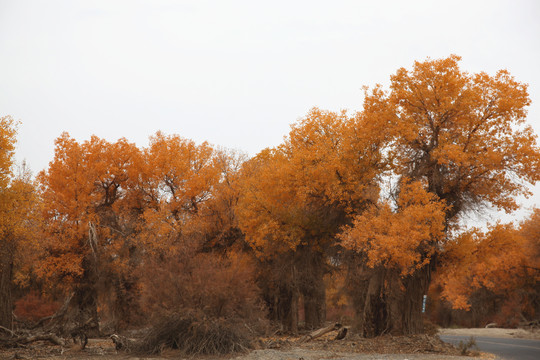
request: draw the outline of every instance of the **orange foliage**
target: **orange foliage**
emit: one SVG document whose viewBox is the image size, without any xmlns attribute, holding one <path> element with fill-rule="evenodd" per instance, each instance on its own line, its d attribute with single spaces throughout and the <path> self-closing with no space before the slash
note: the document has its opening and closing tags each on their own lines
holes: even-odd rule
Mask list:
<svg viewBox="0 0 540 360">
<path fill-rule="evenodd" d="M 139 240 L 147 250 L 157 253 L 181 251 L 187 242 L 193 242 L 189 246 L 196 246 L 199 240 L 184 236 L 187 229 L 187 224 L 196 217 L 201 207 L 211 198 L 214 188 L 221 179 L 221 169 L 217 161 L 216 152 L 207 142 L 197 146 L 193 141 L 182 138 L 176 135 L 166 136 L 159 132 L 151 138 L 149 148 L 144 151 L 146 186 L 155 202 L 150 206 L 144 209 L 142 226 L 140 230 Z"/>
<path fill-rule="evenodd" d="M 33 191 L 32 185 L 28 175 L 25 170 L 17 177 L 13 171 L 13 159 L 16 140 L 16 129 L 17 123 L 10 117 L 1 117 L 0 120 L 0 244 L 2 245 L 0 249 L 14 254 L 16 250 L 18 241 L 20 237 L 26 230 L 24 225 L 26 212 L 31 208 L 31 198 Z M 2 250 L 1 255 L 6 255 Z"/>
<path fill-rule="evenodd" d="M 219 149 L 215 151 L 214 165 L 219 173 L 219 182 L 213 184 L 211 196 L 190 220 L 188 226 L 185 226 L 183 233 L 188 237 L 201 239 L 200 240 L 205 251 L 211 250 L 220 252 L 231 250 L 238 251 L 245 250 L 246 246 L 243 234 L 238 227 L 237 216 L 235 210 L 240 194 L 240 188 L 238 182 L 241 169 L 246 157 L 244 154 L 234 151 Z"/>
<path fill-rule="evenodd" d="M 520 230 L 511 225 L 498 224 L 490 228 L 489 232 L 485 233 L 475 230 L 463 234 L 448 245 L 444 257 L 444 265 L 437 281 L 443 288 L 442 297 L 451 302 L 454 308 L 468 310 L 471 306 L 468 300 L 478 289 L 487 289 L 493 294 L 503 296 L 508 304 L 519 304 L 518 308 L 524 313 L 533 314 L 539 309 L 530 308 L 530 302 L 538 296 L 534 290 L 540 280 L 539 242 L 538 237 L 530 236 L 530 227 L 537 227 L 538 209 L 531 218 L 522 224 Z"/>
<path fill-rule="evenodd" d="M 402 276 L 411 274 L 429 263 L 436 250 L 436 245 L 441 244 L 444 237 L 444 224 L 445 206 L 437 200 L 436 196 L 425 191 L 419 181 L 402 185 L 395 211 L 390 203 L 383 203 L 378 206 L 373 206 L 367 211 L 355 218 L 352 225 L 346 229 L 340 236 L 343 247 L 367 254 L 367 266 L 373 267 L 381 265 L 387 268 L 396 268 L 401 272 Z"/>
<path fill-rule="evenodd" d="M 39 176 L 43 206 L 44 226 L 43 255 L 36 270 L 39 276 L 63 287 L 94 291 L 100 286 L 99 292 L 106 293 L 110 303 L 104 306 L 109 311 L 115 307 L 123 311 L 133 307 L 132 301 L 137 301 L 135 294 L 141 289 L 137 282 L 135 268 L 150 263 L 154 255 L 195 254 L 209 237 L 216 237 L 220 231 L 212 221 L 220 220 L 234 232 L 235 222 L 232 208 L 236 193 L 232 184 L 242 159 L 224 151 L 218 151 L 206 143 L 200 145 L 176 135 L 168 136 L 158 132 L 150 141 L 149 147 L 141 150 L 124 139 L 111 143 L 94 136 L 81 144 L 65 133 L 56 140 L 55 158 Z"/>
<path fill-rule="evenodd" d="M 15 148 L 17 128 L 16 130 L 17 122 L 12 119 L 9 115 L 4 117 L 0 117 L 0 184 L 0 188 L 4 189 L 9 182 L 12 176 L 13 157 Z"/>
<path fill-rule="evenodd" d="M 458 64 L 460 57 L 454 55 L 444 59 L 416 62 L 411 72 L 401 67 L 391 78 L 390 93 L 385 93 L 378 87 L 370 94 L 366 94 L 369 118 L 384 118 L 393 137 L 388 155 L 393 161 L 396 173 L 410 178 L 425 181 L 427 190 L 435 194 L 449 205 L 447 217 L 451 219 L 463 212 L 487 204 L 509 211 L 516 209 L 515 195 L 530 193 L 527 187 L 521 180 L 533 183 L 540 179 L 540 154 L 532 128 L 525 124 L 526 108 L 530 103 L 526 84 L 519 83 L 506 71 L 502 70 L 491 76 L 485 73 L 471 74 L 460 70 Z"/>
<path fill-rule="evenodd" d="M 401 68 L 391 78 L 390 90 L 386 92 L 378 85 L 370 92 L 366 91 L 363 115 L 368 121 L 379 125 L 378 131 L 385 130 L 389 136 L 381 153 L 385 155 L 384 163 L 390 164 L 391 175 L 397 184 L 397 192 L 388 194 L 398 200 L 395 208 L 385 203 L 360 215 L 342 236 L 344 246 L 362 254 L 370 268 L 398 269 L 403 279 L 402 292 L 391 289 L 384 293 L 397 304 L 367 302 L 366 307 L 380 307 L 374 313 L 387 313 L 403 305 L 402 311 L 412 311 L 416 315 L 401 323 L 390 318 L 373 320 L 373 324 L 362 324 L 366 330 L 394 327 L 389 331 L 419 331 L 421 318 L 419 305 L 431 279 L 431 272 L 441 263 L 431 261 L 438 257 L 460 218 L 464 213 L 490 205 L 508 211 L 516 209 L 515 195 L 530 195 L 528 184 L 540 180 L 540 152 L 532 128 L 526 125 L 526 108 L 530 103 L 526 85 L 518 82 L 506 71 L 499 71 L 493 77 L 484 73 L 470 74 L 459 70 L 459 56 L 451 56 L 444 59 L 415 62 L 412 70 Z M 360 277 L 368 278 L 376 284 L 379 271 L 375 270 L 369 276 L 369 270 L 361 267 Z M 459 306 L 466 306 L 459 291 L 453 294 L 448 293 Z M 509 265 L 519 260 L 518 254 L 507 254 L 508 258 L 502 262 Z M 456 251 L 466 251 L 468 246 L 465 234 Z M 474 279 L 489 287 L 491 276 Z M 418 189 L 409 196 L 408 182 Z M 485 267 L 490 268 L 494 266 L 483 259 Z M 410 197 L 406 206 L 399 202 Z"/>
<path fill-rule="evenodd" d="M 16 140 L 17 124 L 10 116 L 0 118 L 0 295 L 0 325 L 6 327 L 12 327 L 12 307 L 13 307 L 11 290 L 15 279 L 23 282 L 25 277 L 22 270 L 30 268 L 34 253 L 36 237 L 36 211 L 38 204 L 35 189 L 35 185 L 31 179 L 28 169 L 23 165 L 18 174 L 13 171 L 14 160 L 13 158 Z"/>
<path fill-rule="evenodd" d="M 377 197 L 378 193 L 376 178 L 382 166 L 380 162 L 379 144 L 382 140 L 380 136 L 370 137 L 363 132 L 364 120 L 360 115 L 349 117 L 345 112 L 337 113 L 313 109 L 306 118 L 293 125 L 290 133 L 284 144 L 274 149 L 265 149 L 246 164 L 242 181 L 242 190 L 237 210 L 242 230 L 246 233 L 248 241 L 259 254 L 270 257 L 276 252 L 292 250 L 301 245 L 313 246 L 320 251 L 324 247 L 333 242 L 333 237 L 345 221 L 346 217 Z"/>
<path fill-rule="evenodd" d="M 140 156 L 136 147 L 123 139 L 111 143 L 93 136 L 90 140 L 80 144 L 65 132 L 56 141 L 55 157 L 46 171 L 42 171 L 38 176 L 42 188 L 43 212 L 45 222 L 43 247 L 47 254 L 42 260 L 38 272 L 42 277 L 62 279 L 64 284 L 75 282 L 84 274 L 83 259 L 94 251 L 103 252 L 103 256 L 111 256 L 117 270 L 123 266 L 118 255 L 124 245 L 124 240 L 119 233 L 119 215 L 115 214 L 126 191 L 130 172 Z M 94 224 L 98 235 L 100 249 L 93 249 L 88 242 L 90 224 Z"/>
</svg>

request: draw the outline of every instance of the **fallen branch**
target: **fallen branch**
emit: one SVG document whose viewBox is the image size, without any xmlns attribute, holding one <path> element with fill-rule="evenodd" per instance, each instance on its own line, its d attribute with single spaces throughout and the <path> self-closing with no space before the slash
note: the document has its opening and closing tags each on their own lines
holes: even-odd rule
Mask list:
<svg viewBox="0 0 540 360">
<path fill-rule="evenodd" d="M 16 336 L 16 334 L 11 330 L 2 326 L 0 326 L 0 330 L 2 330 L 9 333 L 10 334 L 12 335 L 10 336 Z"/>
<path fill-rule="evenodd" d="M 20 336 L 9 338 L 0 338 L 0 344 L 5 346 L 10 347 L 27 344 L 38 341 L 48 341 L 56 345 L 65 346 L 66 344 L 65 340 L 53 334 L 37 334 L 39 335 L 24 336 Z"/>
<path fill-rule="evenodd" d="M 525 328 L 529 328 L 531 329 L 540 326 L 540 321 L 538 320 L 534 320 L 532 321 L 528 321 L 519 323 L 519 327 Z"/>
<path fill-rule="evenodd" d="M 73 301 L 74 293 L 71 293 L 65 300 L 63 304 L 57 312 L 50 316 L 44 317 L 33 323 L 27 323 L 18 319 L 16 320 L 18 324 L 17 329 L 13 331 L 6 328 L 0 327 L 0 347 L 14 347 L 23 346 L 26 344 L 38 341 L 47 341 L 56 345 L 65 346 L 71 340 L 67 340 L 71 338 L 75 344 L 78 339 L 83 350 L 86 346 L 88 338 L 86 332 L 87 329 L 96 320 L 92 317 L 81 323 L 74 320 L 74 316 L 69 314 L 70 309 Z M 8 333 L 9 337 L 3 335 Z M 79 310 L 75 308 L 76 311 L 81 311 Z"/>
<path fill-rule="evenodd" d="M 132 351 L 134 347 L 134 343 L 133 340 L 132 340 L 120 335 L 113 334 L 110 337 L 114 344 L 117 351 L 120 350 L 128 352 Z"/>
<path fill-rule="evenodd" d="M 34 329 L 43 326 L 45 322 L 54 320 L 63 317 L 67 311 L 69 307 L 70 302 L 74 295 L 73 291 L 72 294 L 71 292 L 68 296 L 59 310 L 55 313 L 53 315 L 42 318 L 36 323 L 29 327 L 30 329 Z"/>
<path fill-rule="evenodd" d="M 342 325 L 339 323 L 335 323 L 335 324 L 327 326 L 328 327 L 321 328 L 311 333 L 304 336 L 300 339 L 299 338 L 298 343 L 302 343 L 315 339 L 333 331 L 337 331 L 341 329 Z"/>
</svg>

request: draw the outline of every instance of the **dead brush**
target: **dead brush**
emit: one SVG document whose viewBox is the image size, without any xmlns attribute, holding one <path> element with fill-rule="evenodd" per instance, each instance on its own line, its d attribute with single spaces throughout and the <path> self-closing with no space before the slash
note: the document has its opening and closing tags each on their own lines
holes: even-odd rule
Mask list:
<svg viewBox="0 0 540 360">
<path fill-rule="evenodd" d="M 470 350 L 478 350 L 478 347 L 476 343 L 476 339 L 472 336 L 466 342 L 460 341 L 458 345 L 461 355 L 465 356 L 468 355 L 474 355 L 478 352 Z"/>
<path fill-rule="evenodd" d="M 160 353 L 167 348 L 178 349 L 185 354 L 194 355 L 213 355 L 244 352 L 252 347 L 250 335 L 243 326 L 229 322 L 223 319 L 211 319 L 189 314 L 182 315 L 174 314 L 160 321 L 153 327 L 148 332 L 144 338 L 136 344 L 135 351 L 145 353 L 149 353 L 153 354 Z"/>
</svg>

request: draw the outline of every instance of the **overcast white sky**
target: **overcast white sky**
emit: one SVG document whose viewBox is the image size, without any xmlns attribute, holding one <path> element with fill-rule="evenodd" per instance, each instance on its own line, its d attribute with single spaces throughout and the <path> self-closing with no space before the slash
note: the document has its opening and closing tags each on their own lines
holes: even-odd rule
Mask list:
<svg viewBox="0 0 540 360">
<path fill-rule="evenodd" d="M 388 84 L 389 76 L 402 66 L 410 68 L 414 60 L 445 57 L 453 53 L 463 57 L 462 68 L 471 72 L 486 71 L 490 73 L 505 67 L 520 81 L 528 83 L 533 104 L 529 111 L 529 121 L 540 134 L 540 1 L 531 0 L 447 1 L 299 1 L 99 0 L 0 0 L 0 116 L 9 115 L 21 121 L 17 160 L 25 159 L 35 173 L 43 169 L 53 157 L 54 139 L 66 130 L 80 142 L 94 134 L 112 141 L 124 137 L 144 147 L 149 136 L 159 130 L 255 154 L 263 148 L 279 144 L 293 122 L 314 106 L 332 110 L 360 110 L 363 85 Z M 540 189 L 537 185 L 534 196 L 525 206 L 540 205 Z"/>
</svg>

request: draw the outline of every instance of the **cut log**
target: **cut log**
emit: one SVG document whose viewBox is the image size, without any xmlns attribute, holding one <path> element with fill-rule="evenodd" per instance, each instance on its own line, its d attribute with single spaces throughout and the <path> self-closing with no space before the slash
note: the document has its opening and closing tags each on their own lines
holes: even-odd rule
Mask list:
<svg viewBox="0 0 540 360">
<path fill-rule="evenodd" d="M 304 336 L 300 339 L 298 341 L 299 343 L 303 343 L 317 338 L 322 336 L 330 332 L 339 330 L 343 327 L 340 323 L 336 323 L 326 327 L 318 329 L 319 330 L 314 331 L 311 333 Z"/>
</svg>

